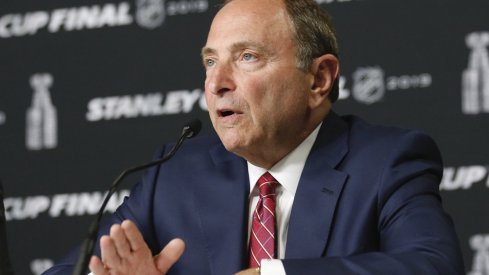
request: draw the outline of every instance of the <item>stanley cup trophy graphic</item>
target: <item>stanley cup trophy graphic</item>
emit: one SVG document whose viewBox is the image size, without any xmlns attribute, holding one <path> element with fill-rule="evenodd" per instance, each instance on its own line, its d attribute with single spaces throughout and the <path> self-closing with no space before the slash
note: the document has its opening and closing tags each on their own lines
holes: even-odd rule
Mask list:
<svg viewBox="0 0 489 275">
<path fill-rule="evenodd" d="M 468 114 L 489 113 L 489 56 L 487 48 L 489 44 L 489 32 L 473 32 L 466 36 L 466 44 L 472 50 L 469 59 L 468 68 L 463 72 L 462 87 L 462 109 L 463 113 Z"/>
<path fill-rule="evenodd" d="M 57 147 L 57 112 L 51 101 L 49 89 L 53 82 L 53 77 L 49 74 L 46 73 L 42 74 L 35 74 L 31 76 L 30 83 L 34 91 L 33 94 L 31 106 L 28 108 L 26 116 L 26 147 L 30 150 L 34 150 L 51 149 Z"/>
<path fill-rule="evenodd" d="M 479 234 L 481 235 L 475 235 L 470 238 L 470 244 L 471 248 L 475 251 L 473 258 L 472 266 L 472 270 L 467 273 L 467 275 L 489 275 L 489 235 L 485 235 Z"/>
</svg>

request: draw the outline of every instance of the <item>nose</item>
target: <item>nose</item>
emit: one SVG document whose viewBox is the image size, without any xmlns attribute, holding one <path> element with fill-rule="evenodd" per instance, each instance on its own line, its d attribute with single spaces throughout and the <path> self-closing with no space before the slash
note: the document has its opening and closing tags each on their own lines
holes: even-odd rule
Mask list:
<svg viewBox="0 0 489 275">
<path fill-rule="evenodd" d="M 236 86 L 233 76 L 233 70 L 231 65 L 226 63 L 218 63 L 211 68 L 207 70 L 206 74 L 205 87 L 206 92 L 211 93 L 215 95 L 222 95 L 227 92 L 235 90 Z"/>
</svg>

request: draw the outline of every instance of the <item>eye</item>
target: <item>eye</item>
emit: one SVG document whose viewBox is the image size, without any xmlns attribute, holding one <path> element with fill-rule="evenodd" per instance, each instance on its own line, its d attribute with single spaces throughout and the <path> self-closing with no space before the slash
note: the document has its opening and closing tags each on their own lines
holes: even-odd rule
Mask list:
<svg viewBox="0 0 489 275">
<path fill-rule="evenodd" d="M 212 67 L 215 63 L 216 62 L 212 59 L 206 58 L 208 59 L 204 59 L 204 66 L 207 67 Z"/>
<path fill-rule="evenodd" d="M 254 61 L 257 57 L 251 53 L 247 52 L 245 53 L 243 53 L 242 58 L 245 61 Z"/>
</svg>

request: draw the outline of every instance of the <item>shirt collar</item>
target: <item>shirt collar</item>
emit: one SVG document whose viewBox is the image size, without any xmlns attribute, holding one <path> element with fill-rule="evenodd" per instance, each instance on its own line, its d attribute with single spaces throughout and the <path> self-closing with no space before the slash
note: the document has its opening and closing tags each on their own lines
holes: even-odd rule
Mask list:
<svg viewBox="0 0 489 275">
<path fill-rule="evenodd" d="M 285 191 L 295 195 L 296 190 L 307 158 L 316 139 L 320 128 L 322 124 L 322 121 L 311 134 L 297 147 L 272 167 L 268 172 L 278 181 Z M 267 170 L 263 168 L 254 165 L 247 161 L 250 184 L 250 193 L 251 193 L 257 181 Z"/>
</svg>

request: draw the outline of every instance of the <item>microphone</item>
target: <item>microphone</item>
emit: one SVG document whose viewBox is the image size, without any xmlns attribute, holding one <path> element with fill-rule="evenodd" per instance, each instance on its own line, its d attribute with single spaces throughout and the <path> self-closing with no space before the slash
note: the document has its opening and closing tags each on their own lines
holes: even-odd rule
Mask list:
<svg viewBox="0 0 489 275">
<path fill-rule="evenodd" d="M 201 126 L 201 120 L 195 119 L 183 126 L 182 132 L 179 139 L 170 151 L 161 158 L 153 161 L 126 169 L 120 174 L 112 184 L 99 210 L 95 219 L 90 226 L 88 234 L 81 247 L 79 256 L 72 274 L 75 275 L 87 275 L 88 262 L 93 252 L 95 245 L 98 231 L 103 213 L 110 198 L 117 189 L 121 181 L 128 175 L 134 172 L 163 163 L 173 157 L 182 144 L 186 139 L 195 137 L 200 132 Z"/>
</svg>

